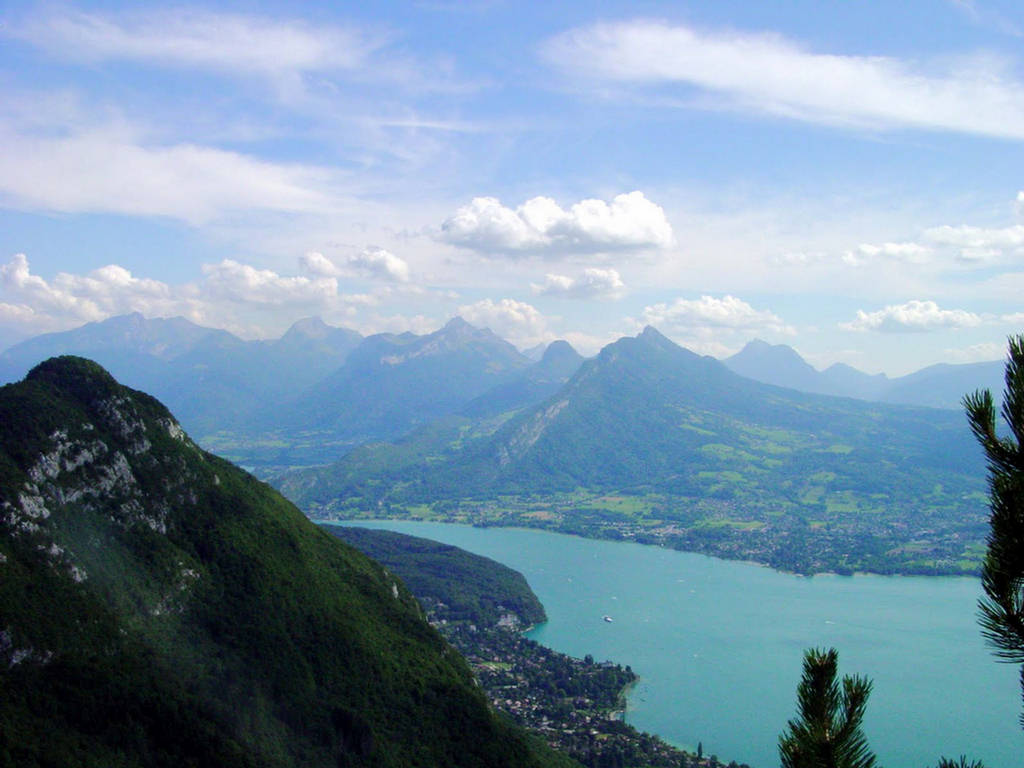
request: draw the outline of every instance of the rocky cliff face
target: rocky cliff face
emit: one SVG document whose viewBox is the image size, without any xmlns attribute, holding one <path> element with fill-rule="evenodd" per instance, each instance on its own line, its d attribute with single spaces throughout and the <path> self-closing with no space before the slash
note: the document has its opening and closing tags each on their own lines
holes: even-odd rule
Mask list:
<svg viewBox="0 0 1024 768">
<path fill-rule="evenodd" d="M 37 366 L 23 382 L 0 388 L 0 709 L 0 765 L 223 765 L 266 766 L 545 765 L 561 760 L 492 716 L 463 662 L 425 622 L 414 600 L 394 575 L 315 527 L 274 491 L 228 463 L 199 449 L 158 401 L 117 384 L 101 367 L 80 358 L 57 358 Z"/>
</svg>

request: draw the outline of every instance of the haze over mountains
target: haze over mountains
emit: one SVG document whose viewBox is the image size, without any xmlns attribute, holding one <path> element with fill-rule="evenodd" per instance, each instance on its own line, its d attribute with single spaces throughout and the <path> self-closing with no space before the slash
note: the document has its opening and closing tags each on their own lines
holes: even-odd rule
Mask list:
<svg viewBox="0 0 1024 768">
<path fill-rule="evenodd" d="M 578 487 L 614 490 L 645 488 L 697 496 L 720 494 L 763 494 L 772 499 L 797 499 L 810 478 L 825 474 L 828 484 L 854 492 L 886 490 L 907 500 L 929 494 L 939 472 L 948 488 L 976 487 L 970 478 L 982 468 L 961 414 L 812 395 L 770 386 L 734 373 L 719 361 L 687 351 L 648 326 L 639 336 L 622 338 L 585 363 L 571 379 L 546 400 L 517 414 L 493 433 L 440 456 L 431 452 L 429 478 L 421 488 L 410 477 L 389 490 L 421 501 L 448 496 L 571 490 Z M 347 455 L 336 467 L 299 473 L 324 480 L 337 472 L 350 479 L 367 468 L 361 466 L 377 448 L 370 446 Z M 300 503 L 325 502 L 346 492 L 344 488 L 328 484 L 328 489 L 295 495 Z M 424 450 L 415 434 L 395 446 L 396 455 Z M 389 491 L 385 483 L 372 498 L 387 499 Z"/>
<path fill-rule="evenodd" d="M 842 363 L 836 363 L 821 371 L 814 368 L 789 346 L 769 344 L 761 340 L 752 340 L 740 352 L 722 361 L 734 372 L 758 381 L 807 392 L 876 401 L 960 410 L 963 395 L 979 388 L 988 388 L 996 395 L 1002 392 L 1004 364 L 1003 360 L 965 364 L 936 364 L 901 377 L 890 378 L 883 374 L 869 375 Z"/>
<path fill-rule="evenodd" d="M 564 341 L 535 363 L 489 330 L 475 328 L 457 317 L 432 334 L 379 334 L 364 338 L 352 330 L 329 327 L 316 317 L 297 322 L 279 340 L 245 341 L 225 331 L 203 328 L 182 318 L 146 319 L 136 313 L 92 324 L 71 331 L 40 336 L 17 345 L 0 354 L 0 381 L 16 381 L 38 362 L 53 355 L 76 354 L 96 360 L 132 386 L 153 392 L 171 407 L 200 442 L 237 461 L 249 464 L 307 464 L 332 460 L 365 440 L 397 437 L 415 427 L 466 408 L 478 415 L 534 403 L 565 381 L 583 359 Z"/>
<path fill-rule="evenodd" d="M 885 568 L 902 559 L 901 569 L 932 569 L 908 549 L 906 557 L 898 554 L 921 526 L 929 527 L 935 539 L 916 548 L 949 567 L 984 536 L 984 465 L 961 413 L 809 394 L 758 382 L 732 372 L 720 361 L 688 352 L 648 326 L 639 336 L 620 339 L 583 364 L 572 378 L 543 402 L 527 407 L 499 424 L 438 423 L 393 443 L 367 444 L 329 466 L 291 472 L 275 480 L 284 493 L 313 515 L 420 514 L 422 509 L 465 509 L 469 519 L 487 521 L 488 509 L 507 524 L 536 524 L 561 519 L 558 530 L 614 533 L 659 530 L 660 541 L 678 540 L 682 547 L 730 552 L 791 569 Z"/>
<path fill-rule="evenodd" d="M 564 341 L 524 354 L 489 330 L 475 328 L 458 317 L 431 334 L 379 334 L 364 338 L 356 331 L 328 326 L 317 317 L 298 321 L 278 340 L 245 341 L 223 330 L 201 327 L 183 318 L 147 319 L 136 313 L 86 325 L 71 331 L 42 335 L 13 346 L 0 355 L 0 382 L 17 380 L 42 359 L 61 354 L 77 354 L 96 360 L 132 386 L 155 393 L 173 409 L 197 440 L 232 459 L 250 465 L 299 465 L 331 461 L 365 441 L 397 438 L 417 427 L 456 413 L 474 419 L 496 416 L 537 404 L 555 393 L 577 369 L 584 359 Z M 1002 363 L 939 364 L 899 378 L 865 374 L 841 363 L 818 372 L 789 347 L 756 340 L 723 362 L 733 371 L 754 380 L 806 392 L 876 401 L 959 409 L 962 395 L 980 386 L 1001 390 Z"/>
</svg>

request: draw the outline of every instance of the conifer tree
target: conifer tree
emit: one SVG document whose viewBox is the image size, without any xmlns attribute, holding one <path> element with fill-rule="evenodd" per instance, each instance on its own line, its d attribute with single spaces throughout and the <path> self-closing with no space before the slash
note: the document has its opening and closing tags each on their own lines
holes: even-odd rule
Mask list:
<svg viewBox="0 0 1024 768">
<path fill-rule="evenodd" d="M 988 462 L 990 501 L 990 531 L 982 575 L 982 584 L 985 595 L 979 602 L 981 629 L 1000 660 L 1024 665 L 1024 334 L 1010 337 L 1001 415 L 1009 430 L 1007 435 L 998 435 L 996 429 L 996 410 L 991 392 L 979 390 L 963 399 L 971 429 L 984 449 Z M 1022 687 L 1024 687 L 1024 668 L 1022 668 Z"/>
<path fill-rule="evenodd" d="M 802 677 L 797 689 L 798 717 L 789 721 L 787 731 L 780 736 L 779 749 L 782 768 L 873 768 L 876 758 L 869 748 L 860 726 L 872 685 L 869 679 L 858 676 L 844 676 L 840 685 L 836 679 L 838 667 L 838 652 L 832 648 L 826 651 L 811 649 L 805 652 Z"/>
</svg>

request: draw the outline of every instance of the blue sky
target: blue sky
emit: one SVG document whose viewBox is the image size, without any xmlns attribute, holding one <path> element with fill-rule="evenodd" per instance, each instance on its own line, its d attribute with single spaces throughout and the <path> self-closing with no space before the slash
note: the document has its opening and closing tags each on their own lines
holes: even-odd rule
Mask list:
<svg viewBox="0 0 1024 768">
<path fill-rule="evenodd" d="M 180 315 L 248 337 L 277 336 L 294 320 L 313 314 L 363 332 L 432 330 L 456 313 L 524 347 L 565 337 L 586 353 L 649 323 L 694 350 L 723 357 L 755 337 L 792 345 L 819 368 L 837 361 L 896 375 L 933 363 L 1000 358 L 1007 335 L 1024 328 L 1024 16 L 1015 3 L 934 1 L 914 3 L 567 3 L 443 2 L 348 4 L 223 3 L 204 5 L 7 3 L 0 19 L 0 344 L 130 311 L 156 316 Z"/>
</svg>

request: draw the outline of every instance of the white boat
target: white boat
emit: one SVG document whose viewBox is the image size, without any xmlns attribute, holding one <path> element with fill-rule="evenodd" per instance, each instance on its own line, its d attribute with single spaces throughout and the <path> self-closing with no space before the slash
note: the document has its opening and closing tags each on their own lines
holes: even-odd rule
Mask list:
<svg viewBox="0 0 1024 768">
<path fill-rule="evenodd" d="M 602 617 L 605 622 L 609 622 L 609 623 L 613 622 L 613 621 L 612 617 L 608 615 L 605 615 Z"/>
</svg>

